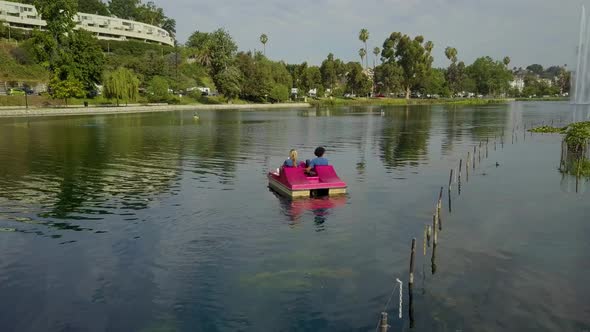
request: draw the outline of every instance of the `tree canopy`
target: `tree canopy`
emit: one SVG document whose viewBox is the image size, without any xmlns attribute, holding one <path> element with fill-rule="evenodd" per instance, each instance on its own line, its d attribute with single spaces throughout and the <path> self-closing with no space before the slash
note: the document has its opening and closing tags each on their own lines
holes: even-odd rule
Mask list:
<svg viewBox="0 0 590 332">
<path fill-rule="evenodd" d="M 386 62 L 397 64 L 402 70 L 402 85 L 406 93 L 406 98 L 410 99 L 410 94 L 413 88 L 423 83 L 430 71 L 433 60 L 431 53 L 434 45 L 431 41 L 425 42 L 423 36 L 418 36 L 412 39 L 407 35 L 404 35 L 398 32 L 394 32 L 385 41 L 383 45 L 382 56 Z"/>
<path fill-rule="evenodd" d="M 105 3 L 100 0 L 78 0 L 78 12 L 93 14 L 98 15 L 109 16 L 110 14 L 108 7 Z"/>
<path fill-rule="evenodd" d="M 106 73 L 103 81 L 104 87 L 104 96 L 111 99 L 116 99 L 117 103 L 121 100 L 128 102 L 137 100 L 139 87 L 139 80 L 135 74 L 131 70 L 124 68 L 120 68 L 114 71 Z"/>
</svg>

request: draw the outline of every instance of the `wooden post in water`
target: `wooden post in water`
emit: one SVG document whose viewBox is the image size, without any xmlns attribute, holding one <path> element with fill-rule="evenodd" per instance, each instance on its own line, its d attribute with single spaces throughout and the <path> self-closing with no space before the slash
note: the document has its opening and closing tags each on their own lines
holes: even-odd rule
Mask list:
<svg viewBox="0 0 590 332">
<path fill-rule="evenodd" d="M 468 154 L 466 162 L 466 180 L 468 183 L 469 179 L 469 175 L 470 163 L 471 158 L 470 153 L 469 151 Z"/>
<path fill-rule="evenodd" d="M 437 240 L 438 233 L 437 228 L 438 227 L 437 223 L 437 219 L 438 219 L 436 215 L 433 215 L 433 246 L 436 246 L 438 241 Z"/>
<path fill-rule="evenodd" d="M 415 259 L 416 239 L 417 238 L 413 238 L 412 241 L 411 250 L 410 265 L 409 278 L 409 282 L 410 286 L 413 285 L 414 281 L 414 273 Z"/>
<path fill-rule="evenodd" d="M 473 168 L 475 171 L 476 165 L 476 154 L 477 150 L 476 148 L 478 147 L 474 146 L 473 157 Z"/>
<path fill-rule="evenodd" d="M 424 231 L 423 242 L 423 255 L 426 256 L 427 244 L 427 233 L 428 225 L 425 225 Z"/>
<path fill-rule="evenodd" d="M 478 151 L 478 163 L 481 164 L 481 146 L 480 149 Z"/>
<path fill-rule="evenodd" d="M 438 218 L 439 230 L 442 230 L 442 200 L 444 187 L 441 187 L 439 195 L 439 197 L 437 205 L 437 212 Z"/>
<path fill-rule="evenodd" d="M 435 244 L 434 243 L 432 249 L 431 266 L 431 272 L 433 276 L 435 274 L 437 270 L 436 259 L 436 251 L 437 245 Z"/>
<path fill-rule="evenodd" d="M 452 193 L 450 189 L 449 188 L 448 195 L 448 204 L 449 214 L 453 213 L 452 212 Z"/>
<path fill-rule="evenodd" d="M 454 169 L 451 169 L 450 172 L 449 185 L 448 187 L 449 193 L 452 189 L 452 185 L 453 179 Z"/>
<path fill-rule="evenodd" d="M 432 232 L 432 226 L 428 225 L 427 228 L 427 243 L 428 247 L 430 247 Z"/>
<path fill-rule="evenodd" d="M 489 156 L 488 143 L 486 143 L 486 153 L 485 157 L 486 159 L 490 157 Z"/>
<path fill-rule="evenodd" d="M 388 324 L 388 315 L 386 312 L 382 312 L 379 326 L 379 331 L 382 332 L 387 332 L 388 330 L 389 325 Z"/>
<path fill-rule="evenodd" d="M 564 146 L 565 140 L 562 140 L 561 147 L 560 163 L 559 170 L 562 171 L 563 171 L 564 159 Z"/>
</svg>

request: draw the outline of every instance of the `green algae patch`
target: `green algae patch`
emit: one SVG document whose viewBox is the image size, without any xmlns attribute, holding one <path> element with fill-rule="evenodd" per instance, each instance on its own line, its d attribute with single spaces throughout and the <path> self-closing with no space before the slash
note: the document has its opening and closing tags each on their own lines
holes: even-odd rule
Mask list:
<svg viewBox="0 0 590 332">
<path fill-rule="evenodd" d="M 567 127 L 561 128 L 549 126 L 540 126 L 542 127 L 538 127 L 530 129 L 527 131 L 534 133 L 556 133 L 563 134 L 567 129 Z"/>
</svg>

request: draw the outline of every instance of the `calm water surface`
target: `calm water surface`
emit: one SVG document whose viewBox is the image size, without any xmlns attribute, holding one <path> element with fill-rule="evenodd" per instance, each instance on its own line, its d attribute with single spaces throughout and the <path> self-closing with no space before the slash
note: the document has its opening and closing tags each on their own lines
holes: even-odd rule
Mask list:
<svg viewBox="0 0 590 332">
<path fill-rule="evenodd" d="M 563 177 L 557 170 L 560 153 L 560 136 L 523 134 L 523 124 L 571 120 L 573 110 L 567 103 L 516 103 L 473 108 L 436 107 L 386 108 L 356 108 L 308 110 L 200 112 L 200 121 L 193 120 L 192 111 L 133 115 L 16 119 L 0 119 L 0 331 L 373 331 L 398 277 L 404 281 L 403 319 L 397 319 L 398 295 L 387 306 L 393 330 L 440 331 L 590 331 L 590 240 L 590 183 Z M 347 197 L 318 202 L 283 200 L 267 188 L 266 172 L 279 166 L 293 146 L 307 159 L 317 145 L 327 145 L 327 156 L 350 187 Z M 423 226 L 430 222 L 440 186 L 448 184 L 449 170 L 486 138 L 490 142 L 467 183 L 463 169 L 461 196 L 453 186 L 451 214 L 445 189 L 443 227 L 434 259 L 430 248 L 426 257 L 422 251 Z M 409 316 L 407 284 L 410 242 L 414 236 L 418 241 L 412 320 Z"/>
</svg>

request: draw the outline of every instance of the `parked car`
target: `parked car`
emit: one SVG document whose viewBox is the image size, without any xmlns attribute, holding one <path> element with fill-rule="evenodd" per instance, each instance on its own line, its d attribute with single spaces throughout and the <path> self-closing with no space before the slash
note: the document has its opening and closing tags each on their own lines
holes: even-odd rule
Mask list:
<svg viewBox="0 0 590 332">
<path fill-rule="evenodd" d="M 17 88 L 12 88 L 8 90 L 8 95 L 13 96 L 23 96 L 25 95 L 25 91 L 23 89 Z"/>
</svg>

